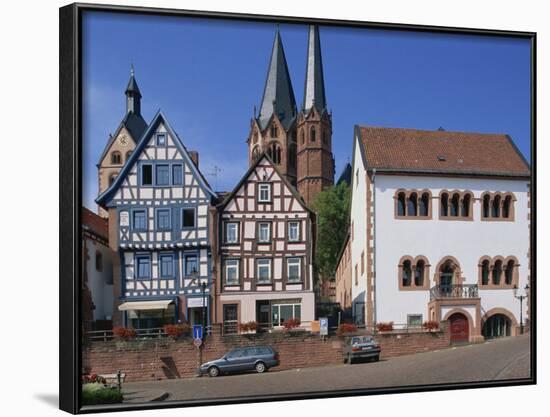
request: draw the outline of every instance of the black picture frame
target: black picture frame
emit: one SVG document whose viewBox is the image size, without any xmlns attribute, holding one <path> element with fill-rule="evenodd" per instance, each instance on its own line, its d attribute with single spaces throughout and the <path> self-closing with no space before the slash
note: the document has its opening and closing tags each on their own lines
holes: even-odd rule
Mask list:
<svg viewBox="0 0 550 417">
<path fill-rule="evenodd" d="M 536 47 L 537 35 L 533 32 L 508 31 L 468 28 L 325 19 L 216 12 L 125 6 L 85 4 L 71 4 L 60 8 L 59 44 L 60 60 L 60 113 L 59 117 L 60 137 L 60 182 L 60 234 L 59 327 L 60 331 L 59 348 L 59 409 L 75 414 L 97 412 L 184 407 L 207 405 L 323 398 L 380 394 L 451 390 L 465 388 L 484 388 L 536 384 L 537 378 L 536 344 L 537 340 L 537 267 L 536 258 L 537 214 L 537 157 L 536 128 L 537 122 L 536 101 Z M 530 237 L 531 289 L 533 295 L 531 299 L 531 378 L 484 382 L 459 383 L 370 389 L 346 390 L 244 398 L 240 397 L 233 400 L 208 400 L 143 404 L 135 405 L 126 404 L 83 410 L 80 399 L 81 333 L 79 322 L 81 302 L 80 297 L 81 243 L 80 232 L 82 169 L 81 129 L 82 109 L 82 15 L 85 11 L 180 17 L 192 17 L 248 21 L 305 24 L 317 23 L 327 26 L 421 32 L 445 34 L 478 35 L 527 39 L 531 42 L 531 209 Z"/>
</svg>

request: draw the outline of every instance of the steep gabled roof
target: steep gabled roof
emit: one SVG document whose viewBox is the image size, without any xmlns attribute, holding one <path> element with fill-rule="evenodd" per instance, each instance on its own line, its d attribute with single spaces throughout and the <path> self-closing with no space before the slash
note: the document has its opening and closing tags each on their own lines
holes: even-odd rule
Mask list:
<svg viewBox="0 0 550 417">
<path fill-rule="evenodd" d="M 264 151 L 257 159 L 254 164 L 252 164 L 243 176 L 236 186 L 231 192 L 227 194 L 221 203 L 216 206 L 220 210 L 226 207 L 228 203 L 232 200 L 238 191 L 248 179 L 251 173 L 255 170 L 262 160 L 267 160 L 281 179 L 285 185 L 288 187 L 292 194 L 305 209 L 310 213 L 315 214 L 313 210 L 307 206 L 305 202 L 302 197 L 295 188 L 285 177 L 279 170 L 276 165 L 266 152 Z"/>
<path fill-rule="evenodd" d="M 85 207 L 82 207 L 81 218 L 81 223 L 83 229 L 92 233 L 108 241 L 108 221 Z"/>
<path fill-rule="evenodd" d="M 468 132 L 453 132 L 440 129 L 435 131 L 399 128 L 391 128 L 367 126 L 355 126 L 355 134 L 360 140 L 362 154 L 368 170 L 375 169 L 379 172 L 413 173 L 493 176 L 516 177 L 530 177 L 530 167 L 509 136 L 504 134 L 487 134 Z"/>
<path fill-rule="evenodd" d="M 105 157 L 112 145 L 115 140 L 118 136 L 122 128 L 126 128 L 131 135 L 134 141 L 137 142 L 147 128 L 147 124 L 141 115 L 142 114 L 136 114 L 132 112 L 128 112 L 122 120 L 115 132 L 110 138 L 103 151 L 99 159 L 97 164 L 100 165 L 102 161 Z"/>
<path fill-rule="evenodd" d="M 311 25 L 309 28 L 306 70 L 303 104 L 303 109 L 306 113 L 314 106 L 321 115 L 327 106 L 326 101 L 324 80 L 320 40 L 319 29 L 317 25 Z"/>
<path fill-rule="evenodd" d="M 112 185 L 96 198 L 96 203 L 104 207 L 120 187 L 131 168 L 142 152 L 160 123 L 163 124 L 181 153 L 186 163 L 190 168 L 199 180 L 199 182 L 210 195 L 211 198 L 216 198 L 216 194 L 212 189 L 200 171 L 191 159 L 186 148 L 161 111 L 159 110 L 146 130 L 138 142 L 135 149 L 130 156 L 124 165 L 120 173 L 116 178 Z"/>
<path fill-rule="evenodd" d="M 287 64 L 281 39 L 278 27 L 276 32 L 271 56 L 259 115 L 257 120 L 262 130 L 264 130 L 269 122 L 272 115 L 276 114 L 285 129 L 289 129 L 296 117 L 296 103 Z"/>
</svg>

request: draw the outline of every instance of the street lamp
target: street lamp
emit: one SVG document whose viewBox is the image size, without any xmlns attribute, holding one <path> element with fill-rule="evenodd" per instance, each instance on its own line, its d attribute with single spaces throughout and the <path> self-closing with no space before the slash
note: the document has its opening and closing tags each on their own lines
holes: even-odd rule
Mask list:
<svg viewBox="0 0 550 417">
<path fill-rule="evenodd" d="M 206 286 L 207 286 L 206 282 L 199 283 L 199 276 L 198 271 L 194 267 L 191 274 L 192 278 L 191 282 L 195 283 L 200 285 L 202 294 L 202 323 L 203 327 L 202 338 L 204 339 L 206 331 L 206 314 L 207 316 L 206 309 Z"/>
<path fill-rule="evenodd" d="M 523 317 L 522 315 L 523 311 L 522 304 L 524 299 L 528 297 L 529 287 L 528 283 L 524 288 L 525 292 L 525 294 L 518 295 L 518 289 L 517 285 L 514 285 L 513 290 L 514 297 L 520 301 L 520 334 L 524 334 Z"/>
</svg>

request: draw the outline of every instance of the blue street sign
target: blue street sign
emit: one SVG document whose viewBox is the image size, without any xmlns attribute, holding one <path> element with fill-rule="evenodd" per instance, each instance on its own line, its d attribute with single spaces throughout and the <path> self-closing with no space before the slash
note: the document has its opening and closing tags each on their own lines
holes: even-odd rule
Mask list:
<svg viewBox="0 0 550 417">
<path fill-rule="evenodd" d="M 328 318 L 319 318 L 320 328 L 320 334 L 321 336 L 325 336 L 328 335 Z"/>
<path fill-rule="evenodd" d="M 202 339 L 203 331 L 203 326 L 201 325 L 193 325 L 193 338 L 196 339 Z"/>
</svg>

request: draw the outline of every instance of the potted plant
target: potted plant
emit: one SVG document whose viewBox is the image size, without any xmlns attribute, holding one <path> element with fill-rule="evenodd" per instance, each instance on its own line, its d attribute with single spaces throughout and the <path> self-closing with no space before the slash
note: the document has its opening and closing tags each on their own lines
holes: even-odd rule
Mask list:
<svg viewBox="0 0 550 417">
<path fill-rule="evenodd" d="M 258 326 L 257 322 L 255 321 L 249 321 L 251 322 L 241 323 L 239 325 L 239 332 L 241 333 L 248 334 L 252 334 L 256 333 Z"/>
<path fill-rule="evenodd" d="M 114 327 L 112 331 L 114 336 L 120 339 L 128 340 L 129 339 L 133 339 L 136 335 L 136 331 L 132 328 L 118 327 Z"/>
<path fill-rule="evenodd" d="M 434 331 L 438 331 L 439 329 L 439 323 L 436 321 L 427 321 L 423 323 L 423 328 L 427 331 L 433 332 Z"/>
<path fill-rule="evenodd" d="M 354 333 L 357 331 L 357 327 L 355 324 L 351 323 L 341 323 L 338 327 L 337 332 L 337 336 L 343 336 L 346 334 L 350 333 Z"/>
<path fill-rule="evenodd" d="M 393 321 L 389 322 L 381 322 L 376 324 L 376 327 L 378 331 L 382 333 L 385 332 L 389 332 L 393 331 Z"/>
<path fill-rule="evenodd" d="M 182 336 L 183 335 L 188 335 L 190 332 L 190 328 L 189 324 L 185 323 L 180 323 L 178 324 L 170 324 L 164 325 L 163 329 L 165 334 L 170 337 L 171 337 L 175 340 Z"/>
<path fill-rule="evenodd" d="M 295 318 L 290 318 L 283 323 L 283 327 L 285 331 L 290 331 L 288 330 L 294 329 L 300 327 L 301 322 L 300 321 L 299 319 Z"/>
</svg>

